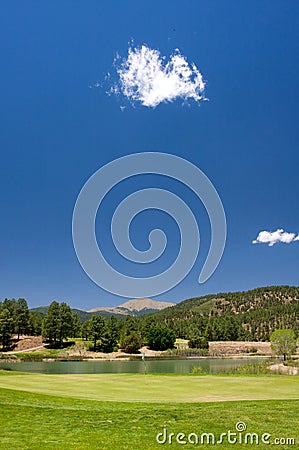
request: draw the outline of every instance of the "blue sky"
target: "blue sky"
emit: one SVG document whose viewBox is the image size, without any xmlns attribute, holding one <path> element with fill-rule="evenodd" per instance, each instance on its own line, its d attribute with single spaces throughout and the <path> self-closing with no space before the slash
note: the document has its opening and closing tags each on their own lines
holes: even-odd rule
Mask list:
<svg viewBox="0 0 299 450">
<path fill-rule="evenodd" d="M 9 2 L 3 4 L 0 18 L 1 80 L 0 119 L 1 185 L 0 255 L 1 259 L 0 298 L 25 297 L 31 307 L 48 304 L 53 300 L 66 301 L 73 307 L 88 308 L 104 305 L 116 305 L 125 300 L 105 291 L 93 283 L 83 271 L 76 257 L 71 234 L 73 208 L 80 189 L 93 173 L 108 162 L 125 155 L 141 152 L 165 152 L 183 157 L 199 167 L 212 181 L 222 200 L 226 212 L 228 232 L 226 248 L 219 267 L 206 283 L 199 285 L 197 279 L 209 247 L 209 222 L 204 209 L 189 192 L 169 181 L 148 178 L 140 181 L 140 186 L 154 185 L 174 188 L 183 196 L 199 220 L 202 241 L 199 257 L 189 275 L 177 287 L 155 298 L 166 301 L 177 301 L 207 293 L 250 289 L 259 286 L 287 284 L 298 285 L 299 242 L 269 246 L 265 244 L 253 245 L 253 241 L 261 230 L 274 231 L 281 228 L 289 232 L 299 233 L 298 190 L 298 116 L 299 32 L 297 20 L 299 7 L 296 1 L 175 1 L 156 1 L 100 2 L 93 1 Z M 204 76 L 208 101 L 198 104 L 191 99 L 186 106 L 179 100 L 152 108 L 137 104 L 133 106 L 121 96 L 107 95 L 106 88 L 89 87 L 103 82 L 108 71 L 117 79 L 113 62 L 117 53 L 125 58 L 132 38 L 135 46 L 146 44 L 168 58 L 177 47 L 190 63 L 194 62 Z M 167 215 L 147 212 L 132 225 L 133 240 L 141 249 L 145 242 L 148 223 L 158 225 L 159 219 L 174 238 L 158 268 L 163 267 L 175 257 L 178 235 L 174 225 Z M 103 225 L 97 224 L 97 236 L 116 265 L 119 261 L 104 234 L 114 207 L 136 184 L 128 182 L 122 189 L 116 189 L 105 205 Z M 129 273 L 134 270 L 122 261 L 120 266 Z"/>
</svg>

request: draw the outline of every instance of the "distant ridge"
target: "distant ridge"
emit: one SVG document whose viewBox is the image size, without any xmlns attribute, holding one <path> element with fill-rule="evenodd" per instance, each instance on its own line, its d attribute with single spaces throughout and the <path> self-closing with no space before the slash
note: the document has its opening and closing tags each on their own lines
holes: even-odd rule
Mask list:
<svg viewBox="0 0 299 450">
<path fill-rule="evenodd" d="M 92 315 L 96 314 L 100 314 L 108 318 L 112 315 L 119 318 L 124 317 L 129 315 L 136 316 L 155 313 L 161 311 L 166 308 L 177 305 L 175 303 L 165 302 L 161 302 L 150 299 L 144 298 L 142 299 L 138 299 L 130 300 L 116 307 L 100 307 L 91 309 L 87 311 L 80 309 L 71 308 L 73 313 L 77 313 L 81 320 L 85 321 L 91 318 Z M 39 306 L 41 307 L 32 308 L 31 311 L 39 313 L 45 315 L 48 311 L 49 306 Z"/>
<path fill-rule="evenodd" d="M 104 312 L 112 314 L 131 315 L 135 316 L 144 314 L 148 314 L 160 311 L 166 308 L 176 305 L 175 303 L 165 302 L 156 301 L 151 299 L 145 298 L 141 298 L 139 299 L 135 299 L 127 301 L 119 306 L 113 307 L 100 307 L 91 309 L 87 311 L 89 313 Z"/>
</svg>

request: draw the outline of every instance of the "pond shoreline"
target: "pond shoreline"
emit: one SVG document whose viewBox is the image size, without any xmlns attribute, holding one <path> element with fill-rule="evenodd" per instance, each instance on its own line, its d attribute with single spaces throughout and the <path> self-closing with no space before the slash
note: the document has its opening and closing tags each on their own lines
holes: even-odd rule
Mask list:
<svg viewBox="0 0 299 450">
<path fill-rule="evenodd" d="M 144 357 L 146 361 L 170 361 L 174 360 L 187 361 L 224 360 L 222 359 L 236 360 L 249 359 L 262 361 L 274 357 L 269 342 L 231 341 L 215 341 L 209 342 L 209 349 L 189 349 L 179 341 L 175 349 L 163 351 L 157 351 L 151 350 L 145 346 L 141 347 L 138 352 L 133 354 L 126 353 L 121 349 L 108 353 L 94 351 L 87 349 L 85 341 L 71 341 L 60 348 L 52 347 L 41 341 L 41 337 L 37 338 L 28 338 L 20 339 L 14 350 L 4 352 L 0 352 L 0 362 L 12 363 L 25 362 L 57 362 L 62 361 L 66 362 L 79 361 L 89 362 L 122 361 L 141 361 Z"/>
<path fill-rule="evenodd" d="M 40 358 L 36 354 L 36 358 L 32 355 L 28 354 L 28 358 L 24 357 L 20 358 L 16 355 L 12 354 L 7 358 L 3 358 L 4 354 L 2 352 L 0 359 L 0 363 L 40 362 L 78 362 L 82 361 L 89 362 L 104 362 L 109 361 L 113 362 L 130 361 L 138 361 L 142 360 L 142 355 L 137 355 L 137 354 L 125 356 L 111 357 L 107 356 L 103 357 L 82 357 L 78 356 L 60 357 L 46 357 Z M 250 359 L 254 360 L 258 359 L 261 360 L 275 358 L 268 355 L 245 355 L 236 354 L 234 355 L 230 354 L 225 355 L 187 356 L 181 356 L 177 355 L 169 356 L 165 355 L 159 356 L 145 356 L 146 361 L 163 361 L 182 360 L 180 361 L 189 360 L 217 360 L 228 359 L 233 360 Z"/>
</svg>

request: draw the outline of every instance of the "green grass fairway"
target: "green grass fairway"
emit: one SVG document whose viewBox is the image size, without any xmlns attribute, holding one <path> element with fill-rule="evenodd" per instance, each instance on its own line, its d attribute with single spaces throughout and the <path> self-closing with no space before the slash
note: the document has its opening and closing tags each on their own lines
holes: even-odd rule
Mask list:
<svg viewBox="0 0 299 450">
<path fill-rule="evenodd" d="M 241 400 L 295 399 L 299 398 L 299 384 L 298 377 L 293 377 L 280 375 L 262 376 L 211 376 L 158 375 L 124 374 L 80 374 L 62 375 L 23 373 L 2 371 L 0 377 L 0 387 L 38 393 L 77 398 L 104 401 L 163 402 L 207 402 Z"/>
<path fill-rule="evenodd" d="M 247 427 L 246 432 L 259 434 L 259 440 L 263 433 L 271 434 L 270 443 L 274 443 L 275 438 L 295 438 L 295 445 L 275 445 L 275 448 L 294 449 L 299 444 L 298 426 L 299 402 L 294 398 L 298 397 L 298 377 L 272 376 L 251 377 L 235 376 L 186 376 L 110 374 L 106 375 L 51 375 L 8 372 L 0 372 L 0 421 L 1 425 L 0 450 L 35 450 L 39 449 L 64 450 L 99 450 L 103 449 L 128 450 L 142 450 L 164 448 L 209 448 L 234 449 L 251 448 L 268 449 L 270 445 L 230 444 L 225 440 L 221 445 L 193 445 L 189 443 L 184 445 L 174 442 L 161 445 L 156 442 L 156 435 L 166 427 L 168 433 L 183 433 L 187 436 L 191 433 L 214 433 L 217 440 L 221 434 L 230 431 L 235 432 L 236 422 L 243 421 Z M 258 400 L 272 397 L 278 400 Z M 253 400 L 249 401 L 240 401 L 245 398 Z"/>
</svg>

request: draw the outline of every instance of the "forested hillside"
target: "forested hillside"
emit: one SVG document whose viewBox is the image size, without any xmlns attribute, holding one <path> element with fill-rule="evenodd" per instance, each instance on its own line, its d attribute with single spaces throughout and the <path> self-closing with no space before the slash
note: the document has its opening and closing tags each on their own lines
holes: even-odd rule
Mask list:
<svg viewBox="0 0 299 450">
<path fill-rule="evenodd" d="M 189 299 L 155 314 L 155 320 L 166 323 L 181 337 L 189 338 L 197 329 L 197 334 L 204 334 L 208 340 L 268 340 L 271 332 L 278 328 L 293 328 L 297 333 L 299 328 L 299 287 L 274 286 L 272 287 L 259 288 L 245 292 L 222 293 Z"/>
</svg>

